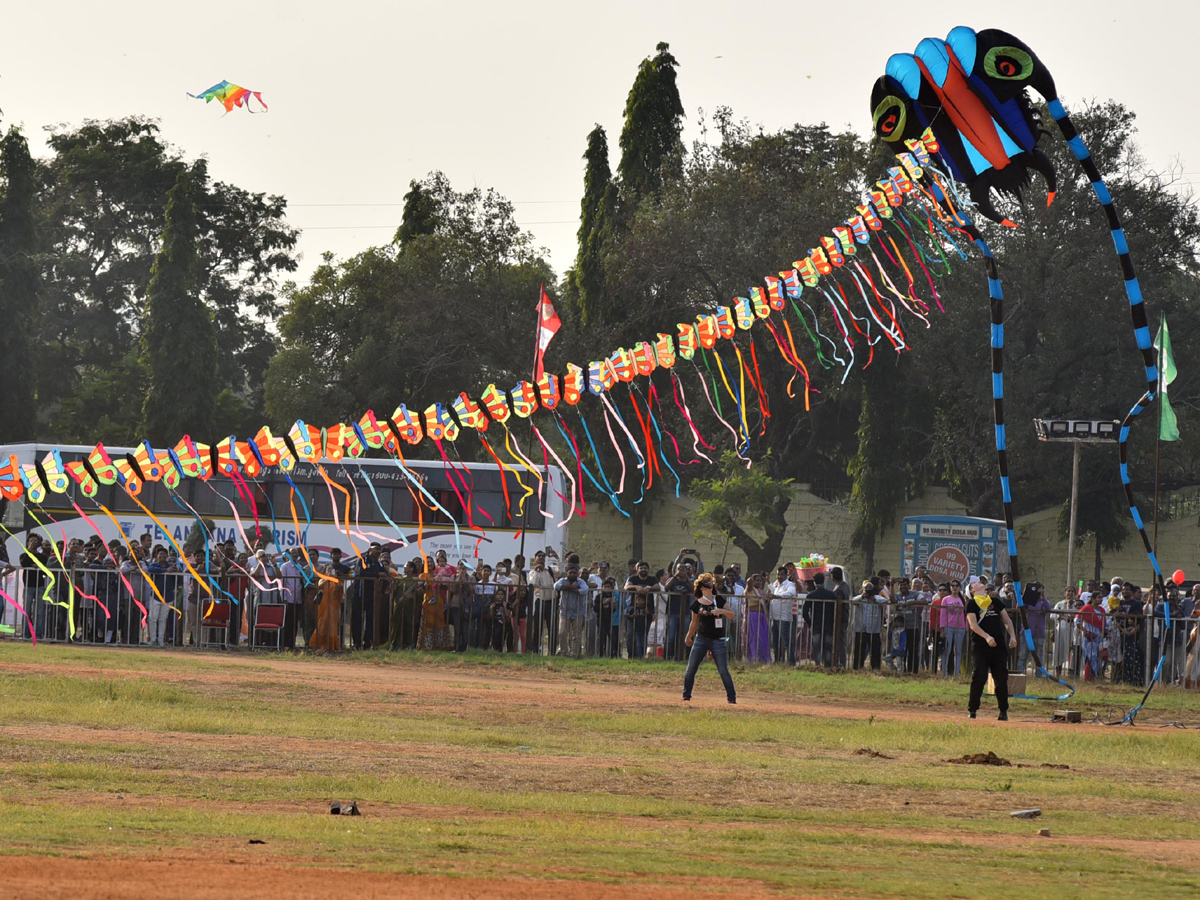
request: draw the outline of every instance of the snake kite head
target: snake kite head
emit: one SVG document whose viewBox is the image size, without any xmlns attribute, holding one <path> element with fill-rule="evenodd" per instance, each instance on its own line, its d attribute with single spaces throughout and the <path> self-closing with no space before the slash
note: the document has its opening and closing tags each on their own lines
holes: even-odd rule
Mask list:
<svg viewBox="0 0 1200 900">
<path fill-rule="evenodd" d="M 900 154 L 905 142 L 928 128 L 940 146 L 940 158 L 952 177 L 965 184 L 980 214 L 999 223 L 1013 225 L 994 208 L 990 193 L 993 189 L 1020 199 L 1034 170 L 1044 175 L 1052 201 L 1057 183 L 1053 165 L 1037 145 L 1042 133 L 1023 90 L 1030 86 L 1049 99 L 1055 94 L 1053 79 L 1031 50 L 1011 35 L 994 29 L 978 33 L 962 25 L 952 30 L 945 41 L 933 38 L 922 39 L 912 54 L 895 54 L 887 60 L 885 75 L 877 81 L 871 98 L 876 133 Z"/>
</svg>

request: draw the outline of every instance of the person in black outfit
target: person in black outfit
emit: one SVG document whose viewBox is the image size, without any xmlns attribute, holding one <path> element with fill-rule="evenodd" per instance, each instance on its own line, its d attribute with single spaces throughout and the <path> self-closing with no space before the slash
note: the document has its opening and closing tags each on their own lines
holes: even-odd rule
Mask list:
<svg viewBox="0 0 1200 900">
<path fill-rule="evenodd" d="M 975 719 L 988 674 L 992 675 L 999 712 L 998 719 L 1004 722 L 1008 717 L 1008 651 L 1017 647 L 1016 632 L 995 586 L 987 586 L 985 594 L 974 594 L 965 605 L 966 619 L 973 638 L 974 671 L 969 696 L 969 717 Z"/>
<path fill-rule="evenodd" d="M 824 573 L 816 572 L 813 579 L 816 587 L 807 594 L 803 608 L 803 617 L 810 627 L 811 643 L 811 658 L 819 665 L 829 668 L 833 666 L 833 651 L 836 605 L 839 595 L 825 587 L 826 579 Z"/>
<path fill-rule="evenodd" d="M 730 704 L 736 704 L 736 690 L 727 666 L 727 620 L 734 619 L 734 613 L 726 607 L 726 597 L 714 594 L 715 578 L 711 573 L 704 573 L 696 580 L 694 589 L 696 597 L 690 607 L 692 615 L 685 643 L 691 649 L 684 679 L 682 698 L 685 702 L 691 700 L 696 672 L 706 656 L 711 654 L 727 693 L 727 699 Z"/>
<path fill-rule="evenodd" d="M 47 582 L 43 570 L 36 564 L 39 562 L 45 565 L 49 556 L 49 549 L 41 537 L 35 533 L 30 533 L 27 538 L 26 552 L 21 554 L 19 558 L 20 567 L 24 570 L 22 577 L 24 585 L 24 608 L 26 612 L 25 638 L 30 638 L 30 627 L 34 630 L 39 638 L 43 636 L 45 630 L 46 604 L 41 598 Z"/>
<path fill-rule="evenodd" d="M 376 591 L 383 589 L 380 580 L 388 573 L 381 561 L 381 544 L 371 543 L 367 554 L 355 567 L 353 584 L 354 594 L 351 605 L 351 631 L 353 644 L 356 649 L 371 649 L 374 637 L 374 612 Z"/>
<path fill-rule="evenodd" d="M 690 579 L 690 565 L 684 563 L 668 582 L 665 589 L 667 593 L 666 612 L 667 618 L 664 648 L 664 660 L 679 661 L 683 656 L 681 624 L 692 593 L 692 583 Z"/>
<path fill-rule="evenodd" d="M 636 572 L 628 577 L 624 590 L 629 596 L 629 604 L 624 614 L 629 620 L 629 627 L 627 636 L 628 654 L 630 659 L 641 659 L 645 658 L 647 633 L 655 614 L 655 594 L 659 588 L 659 580 L 650 574 L 648 561 L 637 561 Z"/>
</svg>

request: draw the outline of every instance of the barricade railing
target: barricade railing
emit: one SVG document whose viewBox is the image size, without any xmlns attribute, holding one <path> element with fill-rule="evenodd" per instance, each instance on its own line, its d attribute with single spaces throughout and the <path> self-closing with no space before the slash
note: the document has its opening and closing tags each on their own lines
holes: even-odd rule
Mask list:
<svg viewBox="0 0 1200 900">
<path fill-rule="evenodd" d="M 558 656 L 686 661 L 692 594 L 657 591 L 643 594 L 610 589 L 554 590 L 544 584 L 480 582 L 473 577 L 447 580 L 406 575 L 362 576 L 303 573 L 258 575 L 232 570 L 205 579 L 213 594 L 180 568 L 92 563 L 62 570 L 54 559 L 41 568 L 8 567 L 0 586 L 23 606 L 28 619 L 0 597 L 4 637 L 29 640 L 31 623 L 40 641 L 200 647 L 202 627 L 215 599 L 229 603 L 224 642 L 215 641 L 209 627 L 209 646 L 275 646 L 275 635 L 256 634 L 257 614 L 262 606 L 285 606 L 279 643 L 283 648 L 476 650 Z M 778 664 L 949 676 L 968 674 L 972 666 L 972 644 L 962 608 L 932 605 L 928 600 L 887 602 L 781 596 L 766 590 L 750 596 L 729 594 L 725 601 L 735 614 L 726 632 L 731 659 L 748 664 Z M 1192 640 L 1200 619 L 1173 612 L 1169 628 L 1160 612 L 1104 615 L 1102 628 L 1086 624 L 1073 607 L 1033 613 L 1035 650 L 1050 673 L 1068 680 L 1094 679 L 1140 687 L 1148 684 L 1160 652 L 1164 653 L 1163 681 L 1195 683 L 1200 677 L 1200 642 Z M 1037 676 L 1016 612 L 1010 607 L 1019 647 L 1010 652 L 1010 671 Z"/>
</svg>

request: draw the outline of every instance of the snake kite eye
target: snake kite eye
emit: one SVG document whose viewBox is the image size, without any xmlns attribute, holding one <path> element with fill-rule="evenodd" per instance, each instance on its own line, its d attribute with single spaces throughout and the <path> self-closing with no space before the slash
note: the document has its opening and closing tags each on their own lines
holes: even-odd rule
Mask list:
<svg viewBox="0 0 1200 900">
<path fill-rule="evenodd" d="M 891 89 L 887 76 L 881 76 L 876 82 L 872 92 L 871 100 L 874 132 L 877 136 L 891 144 L 901 140 L 907 124 L 907 113 L 906 104 Z"/>
<path fill-rule="evenodd" d="M 989 49 L 983 59 L 983 68 L 985 73 L 992 78 L 1010 81 L 1025 81 L 1033 74 L 1035 68 L 1032 56 L 1020 48 L 1009 46 L 1002 46 Z"/>
<path fill-rule="evenodd" d="M 988 29 L 978 32 L 972 41 L 967 29 L 959 27 L 953 30 L 947 38 L 955 51 L 968 59 L 961 59 L 964 69 L 985 83 L 994 93 L 998 101 L 1002 103 L 1013 97 L 1025 87 L 1031 87 L 1046 100 L 1056 99 L 1057 93 L 1053 77 L 1034 51 L 1021 40 L 1006 32 L 996 29 Z"/>
</svg>

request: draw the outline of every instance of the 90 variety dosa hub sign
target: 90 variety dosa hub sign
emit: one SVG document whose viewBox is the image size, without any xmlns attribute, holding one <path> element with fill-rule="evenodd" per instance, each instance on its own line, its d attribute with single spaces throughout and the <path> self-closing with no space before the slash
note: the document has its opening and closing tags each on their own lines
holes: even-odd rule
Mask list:
<svg viewBox="0 0 1200 900">
<path fill-rule="evenodd" d="M 965 554 L 957 548 L 949 546 L 939 548 L 929 555 L 925 564 L 930 575 L 936 582 L 951 581 L 958 581 L 964 584 L 971 573 L 970 568 L 970 562 Z"/>
<path fill-rule="evenodd" d="M 905 517 L 902 524 L 903 540 L 901 571 L 906 575 L 912 575 L 918 566 L 925 566 L 932 578 L 939 582 L 957 580 L 965 582 L 973 576 L 985 575 L 991 578 L 998 571 L 1006 571 L 1008 566 L 1007 535 L 1003 521 L 960 516 L 929 515 Z"/>
</svg>

